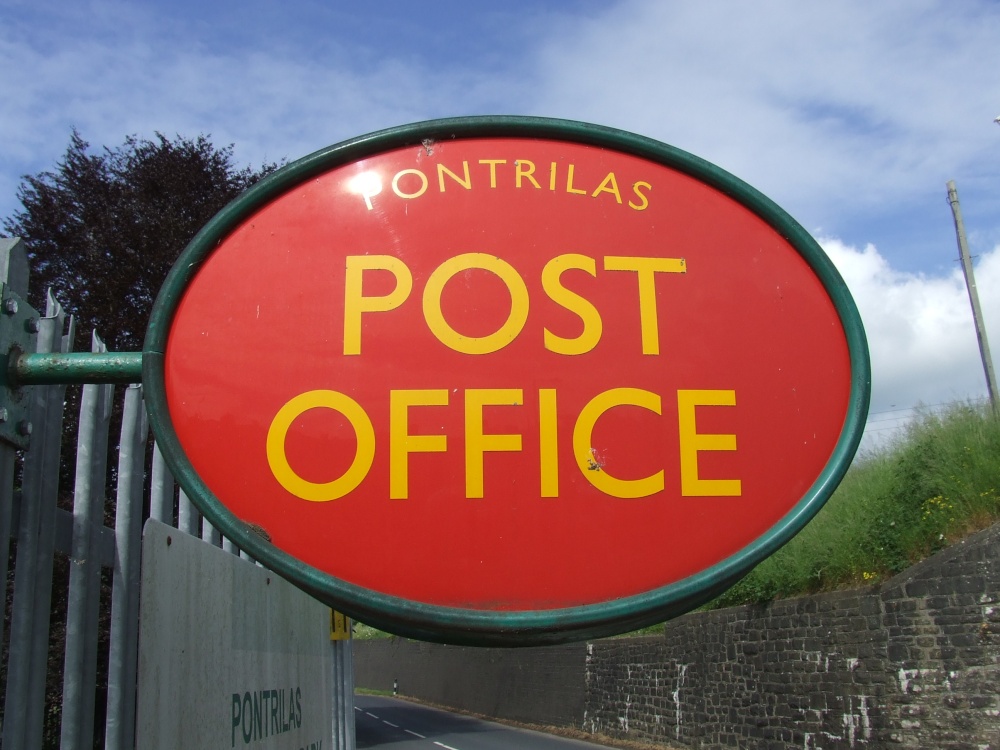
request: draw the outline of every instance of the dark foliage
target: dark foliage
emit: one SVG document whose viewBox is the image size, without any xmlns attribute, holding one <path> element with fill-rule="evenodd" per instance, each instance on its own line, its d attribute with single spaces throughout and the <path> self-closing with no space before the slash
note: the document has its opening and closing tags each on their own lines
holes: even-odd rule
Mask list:
<svg viewBox="0 0 1000 750">
<path fill-rule="evenodd" d="M 206 222 L 237 195 L 275 168 L 274 164 L 239 170 L 233 164 L 232 147 L 215 148 L 205 135 L 192 140 L 178 136 L 172 141 L 160 134 L 152 141 L 129 136 L 122 146 L 95 154 L 75 130 L 65 154 L 54 171 L 24 177 L 17 195 L 24 208 L 3 222 L 5 233 L 25 240 L 31 271 L 32 305 L 43 310 L 45 290 L 52 288 L 68 311 L 76 315 L 82 331 L 97 329 L 113 351 L 139 351 L 150 310 L 161 283 L 180 252 Z"/>
</svg>

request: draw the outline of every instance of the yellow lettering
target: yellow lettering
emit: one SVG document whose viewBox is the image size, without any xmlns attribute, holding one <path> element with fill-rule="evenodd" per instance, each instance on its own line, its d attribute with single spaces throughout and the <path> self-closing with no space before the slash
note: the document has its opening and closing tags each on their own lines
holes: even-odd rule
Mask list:
<svg viewBox="0 0 1000 750">
<path fill-rule="evenodd" d="M 551 162 L 550 164 L 549 187 L 550 191 L 556 191 L 557 167 L 557 162 Z"/>
<path fill-rule="evenodd" d="M 355 355 L 361 353 L 361 315 L 365 312 L 384 312 L 397 308 L 406 300 L 412 289 L 412 276 L 407 266 L 399 258 L 383 255 L 346 256 L 346 265 L 344 321 L 344 355 Z M 363 295 L 362 281 L 363 273 L 367 270 L 384 270 L 392 273 L 396 281 L 395 289 L 387 295 L 378 297 L 367 297 Z"/>
<path fill-rule="evenodd" d="M 656 272 L 675 273 L 686 273 L 685 259 L 617 256 L 606 256 L 604 260 L 604 270 L 637 272 L 638 279 L 641 335 L 643 355 L 659 355 L 659 341 L 656 299 L 655 276 Z"/>
<path fill-rule="evenodd" d="M 326 502 L 345 496 L 359 486 L 372 466 L 375 452 L 375 433 L 371 422 L 363 408 L 351 398 L 339 392 L 328 390 L 314 390 L 298 395 L 289 401 L 278 411 L 269 428 L 266 440 L 266 452 L 269 466 L 274 477 L 283 488 L 296 497 L 313 502 Z M 286 436 L 291 425 L 300 415 L 314 408 L 327 408 L 338 412 L 348 419 L 354 430 L 357 442 L 356 454 L 349 469 L 339 478 L 325 483 L 314 483 L 299 476 L 289 464 L 285 450 Z"/>
<path fill-rule="evenodd" d="M 574 456 L 581 473 L 595 487 L 609 496 L 623 498 L 640 498 L 654 494 L 664 489 L 664 473 L 662 469 L 657 473 L 641 479 L 627 480 L 616 478 L 607 473 L 597 461 L 592 444 L 592 433 L 598 419 L 611 408 L 620 405 L 635 405 L 661 415 L 661 400 L 659 395 L 645 390 L 633 388 L 617 388 L 598 394 L 585 406 L 578 416 L 573 434 L 573 446 Z"/>
<path fill-rule="evenodd" d="M 566 192 L 585 195 L 586 191 L 582 189 L 578 189 L 573 187 L 575 168 L 574 164 L 570 163 L 568 166 L 566 188 Z"/>
<path fill-rule="evenodd" d="M 448 404 L 448 389 L 429 389 L 425 390 L 390 390 L 390 449 L 389 453 L 390 465 L 390 499 L 404 499 L 408 497 L 408 455 L 414 452 L 445 452 L 447 448 L 446 435 L 413 435 L 409 434 L 408 411 L 410 406 L 444 406 Z"/>
<path fill-rule="evenodd" d="M 557 399 L 556 389 L 539 389 L 539 427 L 540 449 L 540 483 L 541 497 L 545 498 L 558 497 L 559 492 L 558 469 Z"/>
<path fill-rule="evenodd" d="M 428 180 L 425 174 L 419 170 L 410 168 L 402 170 L 395 175 L 392 181 L 392 189 L 395 194 L 401 198 L 408 199 L 413 199 L 419 197 L 424 194 L 428 187 Z M 420 182 L 420 188 L 415 192 L 409 193 L 405 193 L 400 189 L 399 184 L 401 178 L 407 175 L 414 175 L 418 177 Z"/>
<path fill-rule="evenodd" d="M 619 190 L 614 172 L 609 172 L 607 176 L 593 192 L 590 197 L 597 197 L 598 193 L 607 192 L 613 194 L 618 204 L 622 204 L 622 199 Z"/>
<path fill-rule="evenodd" d="M 701 434 L 697 432 L 695 411 L 697 406 L 736 406 L 735 390 L 677 390 L 680 456 L 681 495 L 688 497 L 718 496 L 723 497 L 741 496 L 741 479 L 699 479 L 698 462 L 698 451 L 736 451 L 736 434 Z"/>
<path fill-rule="evenodd" d="M 446 260 L 429 277 L 423 293 L 423 310 L 425 319 L 432 332 L 443 344 L 456 351 L 467 354 L 488 354 L 504 348 L 519 335 L 528 317 L 529 297 L 527 288 L 522 278 L 510 264 L 492 255 L 477 253 L 467 253 Z M 511 298 L 511 310 L 505 323 L 494 333 L 481 337 L 468 337 L 456 332 L 444 318 L 441 308 L 441 296 L 445 285 L 455 274 L 474 268 L 492 272 L 505 283 Z"/>
<path fill-rule="evenodd" d="M 439 187 L 440 192 L 445 192 L 445 185 L 444 176 L 447 175 L 464 188 L 468 190 L 472 187 L 468 161 L 463 159 L 463 177 L 460 177 L 442 164 L 438 162 L 437 167 Z"/>
<path fill-rule="evenodd" d="M 483 412 L 484 406 L 520 406 L 523 402 L 523 393 L 521 389 L 470 389 L 465 392 L 465 432 L 466 498 L 482 498 L 484 494 L 484 452 L 519 451 L 523 448 L 521 434 L 484 434 Z"/>
<path fill-rule="evenodd" d="M 366 171 L 358 174 L 349 181 L 347 186 L 349 191 L 362 196 L 368 210 L 373 210 L 372 196 L 373 197 L 381 193 L 382 187 L 381 179 L 377 172 L 371 171 Z"/>
<path fill-rule="evenodd" d="M 522 178 L 527 178 L 536 188 L 540 189 L 540 185 L 533 176 L 535 170 L 535 166 L 533 162 L 525 160 L 517 160 L 515 163 L 515 179 L 517 188 L 522 188 Z"/>
<path fill-rule="evenodd" d="M 594 259 L 583 255 L 573 254 L 564 254 L 554 258 L 545 265 L 542 272 L 542 287 L 551 300 L 562 307 L 576 314 L 584 324 L 583 332 L 574 339 L 568 339 L 555 335 L 545 328 L 543 333 L 545 348 L 556 353 L 570 355 L 583 354 L 592 350 L 600 340 L 602 333 L 602 322 L 599 312 L 588 300 L 565 288 L 561 283 L 561 274 L 568 269 L 578 269 L 596 277 L 596 264 Z"/>
<path fill-rule="evenodd" d="M 636 197 L 640 199 L 641 203 L 634 203 L 629 200 L 628 206 L 636 210 L 641 211 L 648 207 L 649 203 L 648 198 L 639 188 L 644 188 L 650 191 L 652 187 L 650 183 L 643 181 L 638 181 L 633 184 L 632 189 Z"/>
<path fill-rule="evenodd" d="M 376 437 L 372 422 L 362 406 L 345 394 L 331 390 L 312 390 L 291 399 L 280 408 L 268 428 L 265 447 L 268 466 L 279 485 L 296 498 L 312 502 L 326 502 L 347 496 L 360 486 L 371 471 L 376 449 Z M 601 417 L 617 406 L 635 406 L 661 416 L 661 395 L 644 389 L 623 387 L 608 390 L 594 396 L 577 415 L 572 434 L 572 449 L 577 467 L 590 484 L 604 494 L 617 498 L 644 498 L 664 491 L 664 468 L 638 479 L 623 479 L 608 472 L 594 444 L 594 432 Z M 736 406 L 736 390 L 677 390 L 677 409 L 681 497 L 741 497 L 741 479 L 704 479 L 699 476 L 699 453 L 706 451 L 737 451 L 736 434 L 699 434 L 695 415 L 699 407 Z M 289 432 L 298 418 L 312 409 L 334 410 L 348 421 L 356 437 L 356 449 L 349 468 L 332 481 L 318 482 L 301 477 L 290 464 L 285 448 Z M 409 498 L 409 461 L 413 453 L 445 453 L 449 448 L 445 434 L 411 434 L 410 408 L 449 405 L 449 389 L 389 390 L 389 498 L 395 500 Z M 464 397 L 464 429 L 465 497 L 484 498 L 485 455 L 489 452 L 519 452 L 524 449 L 521 433 L 487 433 L 484 425 L 486 407 L 523 406 L 523 389 L 516 388 L 466 389 Z M 538 457 L 540 498 L 560 497 L 558 400 L 556 388 L 538 389 Z M 649 456 L 660 456 L 659 451 L 651 449 Z"/>
<path fill-rule="evenodd" d="M 483 160 L 479 160 L 479 164 L 489 165 L 490 175 L 490 188 L 497 188 L 496 173 L 496 169 L 497 165 L 506 163 L 506 160 L 500 159 L 485 159 Z"/>
</svg>

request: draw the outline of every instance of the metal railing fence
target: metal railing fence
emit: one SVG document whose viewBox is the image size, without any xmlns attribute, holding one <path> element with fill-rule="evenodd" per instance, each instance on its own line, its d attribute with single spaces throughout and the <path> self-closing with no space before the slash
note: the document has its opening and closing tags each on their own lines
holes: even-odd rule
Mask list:
<svg viewBox="0 0 1000 750">
<path fill-rule="evenodd" d="M 4 648 L 1 740 L 3 749 L 124 750 L 134 746 L 141 533 L 146 514 L 235 554 L 241 552 L 201 517 L 170 475 L 158 451 L 150 443 L 141 386 L 85 385 L 80 395 L 74 481 L 71 490 L 59 486 L 67 385 L 32 386 L 27 418 L 16 427 L 30 442 L 26 451 L 0 441 L 0 539 L 7 540 L 7 550 L 0 556 L 7 614 L 0 635 Z M 45 315 L 37 321 L 37 353 L 72 351 L 75 325 L 50 293 Z M 27 295 L 27 267 L 20 241 L 0 239 L 0 280 L 24 299 Z M 112 505 L 107 486 L 110 430 L 115 399 L 123 399 Z M 50 654 L 53 634 L 62 629 L 61 618 L 65 617 L 63 654 Z M 102 622 L 107 646 L 106 664 L 99 663 Z M 54 566 L 61 558 L 68 566 L 68 576 L 54 576 Z M 61 669 L 61 690 L 46 690 Z M 95 333 L 91 350 L 104 353 L 105 348 Z M 111 594 L 102 598 L 102 582 L 110 578 Z M 98 684 L 106 671 L 106 698 Z M 105 526 L 105 516 L 113 513 L 114 527 Z M 0 408 L 0 423 L 10 417 Z"/>
</svg>

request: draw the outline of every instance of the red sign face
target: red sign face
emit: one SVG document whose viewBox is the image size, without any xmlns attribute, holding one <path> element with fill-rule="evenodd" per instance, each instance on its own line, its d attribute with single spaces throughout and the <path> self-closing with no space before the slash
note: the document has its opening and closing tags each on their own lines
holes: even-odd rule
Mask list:
<svg viewBox="0 0 1000 750">
<path fill-rule="evenodd" d="M 187 284 L 170 325 L 163 369 L 169 417 L 183 451 L 207 488 L 236 519 L 264 529 L 274 546 L 327 576 L 368 591 L 420 605 L 492 612 L 555 610 L 606 603 L 672 586 L 750 547 L 797 505 L 829 464 L 849 413 L 852 389 L 851 356 L 841 315 L 811 264 L 768 221 L 713 186 L 666 164 L 585 143 L 522 137 L 469 137 L 394 148 L 311 175 L 241 219 L 212 250 Z"/>
</svg>

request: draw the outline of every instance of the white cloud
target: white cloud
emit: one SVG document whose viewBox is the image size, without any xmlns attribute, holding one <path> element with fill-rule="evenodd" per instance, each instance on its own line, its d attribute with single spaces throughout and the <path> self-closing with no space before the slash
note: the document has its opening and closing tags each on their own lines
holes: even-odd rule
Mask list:
<svg viewBox="0 0 1000 750">
<path fill-rule="evenodd" d="M 677 145 L 722 166 L 774 198 L 809 228 L 845 235 L 840 224 L 902 213 L 913 200 L 941 202 L 943 182 L 955 177 L 969 198 L 983 185 L 994 185 L 1000 132 L 991 122 L 1000 99 L 1000 10 L 986 0 L 899 0 L 806 4 L 790 0 L 764 0 L 758 3 L 664 3 L 646 0 L 576 6 L 573 11 L 475 15 L 466 22 L 431 12 L 384 20 L 374 8 L 333 9 L 299 0 L 287 12 L 275 13 L 263 2 L 241 4 L 237 23 L 216 29 L 208 9 L 175 14 L 165 6 L 98 0 L 68 5 L 50 0 L 7 1 L 18 13 L 0 28 L 0 62 L 20 73 L 1 77 L 0 216 L 9 213 L 18 176 L 51 165 L 65 147 L 73 124 L 94 144 L 118 145 L 128 133 L 210 133 L 219 144 L 235 142 L 237 159 L 251 163 L 301 155 L 353 135 L 429 117 L 497 113 L 563 116 L 621 127 Z M 880 242 L 881 251 L 893 257 L 897 249 Z"/>
<path fill-rule="evenodd" d="M 912 414 L 907 410 L 918 403 L 930 408 L 953 401 L 984 398 L 988 392 L 965 282 L 958 261 L 950 274 L 937 277 L 896 271 L 872 245 L 860 249 L 850 247 L 836 239 L 823 239 L 819 242 L 840 271 L 858 306 L 867 334 L 872 363 L 872 393 L 871 418 L 876 429 L 895 426 Z M 1000 296 L 994 292 L 1000 288 L 1000 250 L 1000 246 L 980 259 L 974 271 L 987 332 L 1000 344 Z"/>
<path fill-rule="evenodd" d="M 0 152 L 0 217 L 14 210 L 14 193 L 21 174 L 52 168 L 65 149 L 73 126 L 95 147 L 119 145 L 130 133 L 151 138 L 154 132 L 192 136 L 206 132 L 219 145 L 235 143 L 237 160 L 252 164 L 285 158 L 293 159 L 352 136 L 421 119 L 480 112 L 500 95 L 510 96 L 510 82 L 458 67 L 433 68 L 411 49 L 371 49 L 371 40 L 338 37 L 335 29 L 327 30 L 322 52 L 288 43 L 271 28 L 253 28 L 254 18 L 240 18 L 251 28 L 249 44 L 225 44 L 211 29 L 156 12 L 155 7 L 101 0 L 57 9 L 40 0 L 38 17 L 0 27 L 0 61 L 20 74 L 0 76 L 0 130 L 5 146 Z"/>
<path fill-rule="evenodd" d="M 844 237 L 837 224 L 917 211 L 914 223 L 926 222 L 925 205 L 942 206 L 946 179 L 956 178 L 967 197 L 996 183 L 1000 133 L 991 122 L 1000 101 L 1000 8 L 984 1 L 900 0 L 872 3 L 861 0 L 821 4 L 779 0 L 750 3 L 660 3 L 635 0 L 609 8 L 600 18 L 582 20 L 552 36 L 540 54 L 542 72 L 535 110 L 618 126 L 665 141 L 722 166 L 772 197 L 811 230 L 821 226 Z M 883 247 L 883 253 L 913 253 L 919 248 Z M 947 213 L 942 211 L 941 233 L 946 232 Z"/>
</svg>

